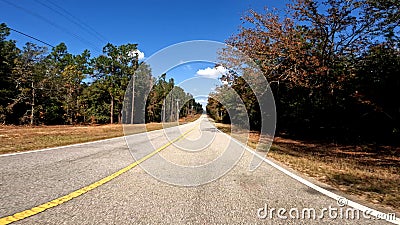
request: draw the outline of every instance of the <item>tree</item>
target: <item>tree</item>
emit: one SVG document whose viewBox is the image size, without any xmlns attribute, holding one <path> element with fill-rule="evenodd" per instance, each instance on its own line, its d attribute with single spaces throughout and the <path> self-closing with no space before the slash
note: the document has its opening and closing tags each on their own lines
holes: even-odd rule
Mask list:
<svg viewBox="0 0 400 225">
<path fill-rule="evenodd" d="M 146 113 L 146 121 L 150 121 L 165 122 L 165 118 L 166 108 L 165 110 L 166 99 L 167 93 L 168 95 L 170 84 L 169 86 L 166 80 L 166 74 L 163 74 L 154 81 L 154 85 L 149 95 L 147 100 Z"/>
<path fill-rule="evenodd" d="M 45 81 L 43 64 L 42 63 L 44 59 L 44 54 L 46 53 L 47 49 L 28 42 L 25 46 L 20 56 L 17 61 L 13 71 L 16 81 L 18 93 L 14 99 L 12 104 L 12 108 L 13 107 L 18 104 L 25 104 L 31 107 L 29 110 L 26 110 L 22 118 L 22 122 L 23 124 L 25 119 L 29 118 L 30 124 L 32 126 L 35 122 L 35 117 L 37 106 L 41 104 L 37 100 Z"/>
<path fill-rule="evenodd" d="M 357 64 L 358 72 L 352 84 L 355 88 L 353 95 L 358 106 L 361 123 L 360 131 L 365 136 L 376 139 L 398 139 L 400 135 L 400 105 L 399 101 L 393 100 L 393 96 L 400 96 L 400 50 L 389 43 L 383 43 L 372 47 L 361 57 Z"/>
<path fill-rule="evenodd" d="M 68 76 L 75 76 L 73 69 L 74 56 L 68 52 L 67 47 L 64 42 L 54 47 L 50 53 L 46 58 L 46 76 L 47 82 L 45 87 L 48 97 L 44 100 L 46 104 L 44 115 L 44 119 L 45 123 L 56 124 L 63 123 L 67 123 L 71 124 L 73 122 L 70 118 L 71 114 L 70 101 L 71 103 L 69 91 L 71 92 L 72 86 L 68 83 L 74 79 Z"/>
<path fill-rule="evenodd" d="M 400 23 L 400 2 L 396 0 L 366 0 L 364 5 L 365 15 L 366 16 L 374 18 L 377 22 L 378 26 L 375 32 L 382 34 L 389 39 L 397 39 L 398 42 L 399 34 L 400 30 L 397 28 Z"/>
<path fill-rule="evenodd" d="M 90 73 L 89 65 L 89 61 L 90 53 L 87 49 L 81 55 L 73 56 L 71 62 L 63 69 L 61 73 L 64 86 L 64 93 L 65 91 L 64 100 L 64 108 L 66 112 L 66 121 L 70 124 L 76 124 L 79 116 L 81 112 L 80 105 L 80 101 L 79 97 L 82 91 L 82 84 L 83 80 L 86 76 L 86 74 Z"/>
<path fill-rule="evenodd" d="M 242 19 L 244 24 L 240 29 L 239 33 L 228 39 L 227 43 L 250 57 L 258 65 L 269 82 L 276 99 L 278 118 L 278 129 L 288 129 L 295 133 L 307 133 L 303 130 L 313 130 L 314 134 L 322 134 L 329 137 L 321 129 L 338 133 L 342 131 L 347 132 L 351 120 L 356 118 L 357 112 L 351 110 L 355 105 L 354 96 L 355 88 L 353 84 L 359 72 L 358 61 L 364 56 L 378 43 L 385 41 L 394 45 L 398 44 L 399 19 L 396 6 L 385 7 L 392 1 L 348 0 L 327 0 L 323 1 L 309 0 L 294 0 L 288 7 L 283 16 L 281 12 L 267 9 L 262 13 L 251 10 Z M 236 88 L 241 96 L 250 115 L 257 112 L 257 106 L 251 106 L 251 91 L 247 91 L 244 84 Z M 237 63 L 229 51 L 225 50 L 221 52 L 222 65 L 228 65 Z M 236 77 L 233 83 L 240 83 L 240 77 Z M 252 117 L 257 121 L 257 116 Z"/>
<path fill-rule="evenodd" d="M 122 116 L 121 112 L 124 95 L 124 93 L 138 65 L 138 55 L 133 53 L 137 50 L 137 44 L 129 44 L 118 46 L 116 46 L 109 43 L 103 48 L 103 54 L 93 60 L 96 82 L 101 82 L 108 93 L 110 97 L 110 123 L 113 123 L 115 110 L 118 112 L 118 121 L 121 122 Z"/>
<path fill-rule="evenodd" d="M 12 118 L 12 114 L 10 105 L 13 101 L 13 99 L 17 92 L 16 92 L 14 80 L 12 74 L 12 70 L 15 65 L 15 61 L 18 56 L 20 51 L 16 46 L 14 41 L 5 39 L 10 33 L 10 29 L 3 22 L 0 25 L 0 123 L 8 123 L 16 120 Z"/>
<path fill-rule="evenodd" d="M 181 87 L 175 86 L 174 81 L 172 78 L 166 81 L 166 74 L 163 74 L 154 81 L 154 84 L 148 96 L 146 106 L 146 121 L 149 122 L 155 121 L 158 122 L 175 122 L 180 118 L 188 116 L 189 112 L 196 114 L 201 112 L 201 104 L 196 103 L 192 95 L 185 92 Z"/>
</svg>

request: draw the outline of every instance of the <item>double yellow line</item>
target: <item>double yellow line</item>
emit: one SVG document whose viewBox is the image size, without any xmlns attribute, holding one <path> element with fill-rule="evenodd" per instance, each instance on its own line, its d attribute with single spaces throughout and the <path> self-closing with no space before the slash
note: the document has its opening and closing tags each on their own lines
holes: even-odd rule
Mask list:
<svg viewBox="0 0 400 225">
<path fill-rule="evenodd" d="M 94 189 L 112 180 L 135 167 L 146 160 L 150 158 L 167 147 L 183 138 L 196 128 L 199 125 L 197 125 L 185 132 L 183 134 L 154 151 L 142 158 L 129 165 L 110 175 L 100 180 L 66 195 L 45 203 L 30 209 L 22 211 L 6 217 L 0 218 L 0 225 L 12 223 L 26 218 L 37 214 L 46 210 L 62 204 L 73 199 Z"/>
</svg>

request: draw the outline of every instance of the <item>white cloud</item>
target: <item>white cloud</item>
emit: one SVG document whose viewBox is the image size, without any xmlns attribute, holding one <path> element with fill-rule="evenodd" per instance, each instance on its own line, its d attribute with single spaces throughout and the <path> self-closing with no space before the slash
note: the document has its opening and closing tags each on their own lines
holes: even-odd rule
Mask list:
<svg viewBox="0 0 400 225">
<path fill-rule="evenodd" d="M 218 66 L 214 68 L 212 68 L 208 67 L 204 69 L 199 69 L 196 73 L 197 76 L 203 77 L 216 79 L 220 77 L 224 74 L 228 72 L 228 70 L 222 66 Z"/>
<path fill-rule="evenodd" d="M 138 50 L 136 50 L 131 53 L 132 55 L 137 54 L 138 54 L 138 60 L 141 60 L 145 58 L 145 57 L 144 53 L 137 49 Z"/>
<path fill-rule="evenodd" d="M 206 103 L 209 101 L 206 99 L 196 99 L 196 102 L 202 103 Z"/>
<path fill-rule="evenodd" d="M 196 99 L 196 102 L 200 103 L 204 108 L 207 104 L 208 102 L 208 99 L 204 99 L 203 98 L 199 99 Z"/>
<path fill-rule="evenodd" d="M 191 71 L 193 69 L 191 65 L 188 64 L 184 66 L 185 69 Z"/>
</svg>

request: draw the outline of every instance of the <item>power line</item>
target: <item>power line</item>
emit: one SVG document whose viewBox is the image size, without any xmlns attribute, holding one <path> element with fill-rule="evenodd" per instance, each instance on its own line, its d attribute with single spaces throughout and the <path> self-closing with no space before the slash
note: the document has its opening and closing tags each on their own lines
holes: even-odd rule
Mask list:
<svg viewBox="0 0 400 225">
<path fill-rule="evenodd" d="M 76 17 L 60 6 L 59 6 L 53 2 L 52 2 L 48 0 L 44 0 L 48 3 L 49 3 L 55 7 L 53 7 L 48 5 L 44 3 L 40 0 L 36 0 L 36 2 L 45 7 L 55 12 L 74 24 L 76 25 L 89 34 L 93 36 L 100 41 L 105 42 L 107 42 L 106 38 L 99 33 L 91 27 Z"/>
<path fill-rule="evenodd" d="M 38 18 L 61 30 L 66 33 L 72 36 L 83 43 L 89 45 L 94 48 L 93 51 L 98 53 L 101 54 L 98 50 L 95 50 L 99 47 L 96 45 L 74 33 L 63 27 L 56 24 L 50 20 L 34 12 L 15 4 L 7 0 L 0 0 L 16 8 L 21 10 Z"/>
<path fill-rule="evenodd" d="M 107 38 L 98 32 L 93 28 L 87 24 L 82 21 L 78 18 L 63 8 L 59 6 L 53 2 L 49 0 L 45 0 L 48 2 L 51 4 L 52 4 L 58 8 L 63 11 L 68 15 L 75 19 L 75 20 L 79 22 L 85 26 L 90 30 L 92 31 L 100 37 L 103 41 L 108 42 L 108 38 Z"/>
<path fill-rule="evenodd" d="M 19 31 L 9 27 L 8 28 L 13 31 L 28 37 L 44 44 L 54 48 L 55 46 L 52 45 L 39 39 L 25 33 Z"/>
</svg>

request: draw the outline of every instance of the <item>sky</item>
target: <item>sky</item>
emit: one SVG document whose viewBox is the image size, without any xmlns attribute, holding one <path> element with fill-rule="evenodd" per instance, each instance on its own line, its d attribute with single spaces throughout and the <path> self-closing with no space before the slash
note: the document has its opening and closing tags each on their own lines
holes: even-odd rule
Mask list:
<svg viewBox="0 0 400 225">
<path fill-rule="evenodd" d="M 0 22 L 5 23 L 12 28 L 41 40 L 54 46 L 62 42 L 66 43 L 69 53 L 78 54 L 89 48 L 93 56 L 100 54 L 104 45 L 109 42 L 116 45 L 131 43 L 137 43 L 141 58 L 145 60 L 161 50 L 178 43 L 196 40 L 207 40 L 223 42 L 232 35 L 236 34 L 241 23 L 240 18 L 247 10 L 252 9 L 262 11 L 264 7 L 282 9 L 289 1 L 255 0 L 208 0 L 196 1 L 188 0 L 184 1 L 178 0 L 145 0 L 139 1 L 117 0 L 113 1 L 89 0 L 0 0 Z M 181 83 L 188 79 L 195 77 L 215 78 L 218 73 L 208 61 L 203 64 L 196 62 L 177 67 L 167 73 L 167 77 L 174 77 L 177 83 Z M 28 41 L 41 44 L 16 32 L 12 32 L 9 38 L 17 41 L 17 45 L 21 47 Z"/>
</svg>

